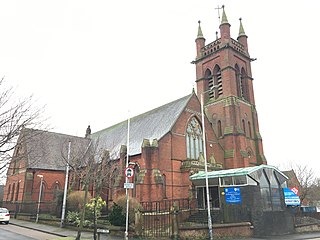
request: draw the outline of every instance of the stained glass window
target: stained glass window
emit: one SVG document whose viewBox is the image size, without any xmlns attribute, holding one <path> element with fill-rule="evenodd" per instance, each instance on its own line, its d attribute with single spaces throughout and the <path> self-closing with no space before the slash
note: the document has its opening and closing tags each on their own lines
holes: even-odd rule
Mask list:
<svg viewBox="0 0 320 240">
<path fill-rule="evenodd" d="M 189 159 L 199 159 L 200 153 L 204 152 L 203 151 L 202 131 L 201 126 L 197 119 L 194 117 L 193 117 L 188 124 L 187 128 L 186 137 L 187 157 Z"/>
</svg>

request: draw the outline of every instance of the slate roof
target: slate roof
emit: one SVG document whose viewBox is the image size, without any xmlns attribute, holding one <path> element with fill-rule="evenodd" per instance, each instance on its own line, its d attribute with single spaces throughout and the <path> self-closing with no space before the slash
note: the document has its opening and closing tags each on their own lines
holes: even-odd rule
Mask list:
<svg viewBox="0 0 320 240">
<path fill-rule="evenodd" d="M 164 105 L 130 119 L 130 126 L 129 155 L 136 155 L 141 153 L 141 146 L 144 139 L 148 139 L 152 140 L 155 139 L 160 140 L 163 136 L 169 132 L 182 112 L 185 108 L 188 102 L 194 93 L 193 93 L 186 96 Z M 91 138 L 97 141 L 100 146 L 100 148 L 109 150 L 112 157 L 113 156 L 118 157 L 121 145 L 127 145 L 127 137 L 128 121 L 126 120 L 115 125 L 92 134 Z"/>
<path fill-rule="evenodd" d="M 25 128 L 22 133 L 22 137 L 25 141 L 26 151 L 27 152 L 26 156 L 27 164 L 28 168 L 38 169 L 55 170 L 65 170 L 68 148 L 68 144 L 71 140 L 71 150 L 70 159 L 73 157 L 82 153 L 87 150 L 91 140 L 89 139 L 63 134 L 46 131 Z"/>
</svg>

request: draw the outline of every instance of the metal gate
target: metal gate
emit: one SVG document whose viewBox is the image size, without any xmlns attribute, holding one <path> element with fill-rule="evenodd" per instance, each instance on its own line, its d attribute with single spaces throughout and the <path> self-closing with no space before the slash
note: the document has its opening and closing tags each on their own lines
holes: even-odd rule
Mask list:
<svg viewBox="0 0 320 240">
<path fill-rule="evenodd" d="M 144 237 L 151 237 L 155 238 L 166 237 L 170 237 L 172 234 L 172 216 L 169 211 L 160 210 L 158 211 L 151 211 L 153 212 L 144 211 L 142 214 L 143 218 L 142 235 Z"/>
<path fill-rule="evenodd" d="M 142 217 L 142 231 L 141 233 L 142 237 L 151 238 L 168 238 L 172 236 L 173 213 L 170 210 L 172 206 L 177 206 L 178 209 L 186 209 L 190 207 L 190 203 L 188 199 L 180 199 L 178 200 L 168 200 L 156 202 L 145 202 L 141 203 L 143 210 L 141 211 Z"/>
</svg>

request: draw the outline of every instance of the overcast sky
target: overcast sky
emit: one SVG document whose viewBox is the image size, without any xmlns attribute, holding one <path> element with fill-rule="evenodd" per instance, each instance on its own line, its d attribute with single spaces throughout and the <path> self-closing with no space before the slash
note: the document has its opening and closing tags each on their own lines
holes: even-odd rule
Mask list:
<svg viewBox="0 0 320 240">
<path fill-rule="evenodd" d="M 197 34 L 198 20 L 201 20 L 202 29 L 207 44 L 214 40 L 219 27 L 217 6 L 224 5 L 231 28 L 232 38 L 237 38 L 239 27 L 239 18 L 242 17 L 245 31 L 248 36 L 249 51 L 251 58 L 258 58 L 252 64 L 254 91 L 265 155 L 269 164 L 284 167 L 289 162 L 299 162 L 310 165 L 320 177 L 319 137 L 320 133 L 319 99 L 320 79 L 319 75 L 320 37 L 320 2 L 316 1 L 274 0 L 265 1 L 229 0 L 225 1 L 201 0 L 133 0 L 102 1 L 62 0 L 48 1 L 0 0 L 0 75 L 5 77 L 6 81 L 17 88 L 17 94 L 24 97 L 33 94 L 39 106 L 46 105 L 46 111 L 52 131 L 84 137 L 86 128 L 90 123 L 93 133 L 125 119 L 129 116 L 133 116 L 170 102 L 191 93 L 195 79 L 195 66 L 190 63 L 196 56 L 195 38 Z"/>
</svg>

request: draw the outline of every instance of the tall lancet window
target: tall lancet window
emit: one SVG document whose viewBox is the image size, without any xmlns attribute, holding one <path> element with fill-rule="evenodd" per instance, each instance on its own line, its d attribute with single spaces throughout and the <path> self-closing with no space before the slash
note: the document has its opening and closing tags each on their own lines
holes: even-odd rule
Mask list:
<svg viewBox="0 0 320 240">
<path fill-rule="evenodd" d="M 238 97 L 243 97 L 242 81 L 241 77 L 240 70 L 237 64 L 235 66 L 235 75 L 237 87 L 237 93 Z"/>
<path fill-rule="evenodd" d="M 208 68 L 205 73 L 205 80 L 206 78 L 208 82 L 209 98 L 209 99 L 213 99 L 215 98 L 215 94 L 213 86 L 214 86 L 214 81 L 213 76 L 210 70 Z"/>
<path fill-rule="evenodd" d="M 215 97 L 216 99 L 223 94 L 223 88 L 222 81 L 221 70 L 219 66 L 217 65 L 216 65 L 213 72 L 214 77 L 214 81 Z"/>
<path fill-rule="evenodd" d="M 249 101 L 249 94 L 248 79 L 247 75 L 243 67 L 241 70 L 241 77 L 242 93 L 244 95 L 242 95 L 245 100 Z"/>
<path fill-rule="evenodd" d="M 202 132 L 201 126 L 197 119 L 194 117 L 192 117 L 187 126 L 186 135 L 187 159 L 199 159 L 200 153 L 204 152 L 203 151 L 203 147 Z"/>
</svg>

